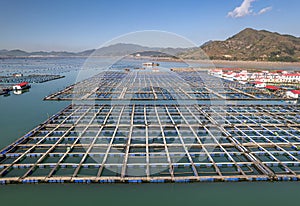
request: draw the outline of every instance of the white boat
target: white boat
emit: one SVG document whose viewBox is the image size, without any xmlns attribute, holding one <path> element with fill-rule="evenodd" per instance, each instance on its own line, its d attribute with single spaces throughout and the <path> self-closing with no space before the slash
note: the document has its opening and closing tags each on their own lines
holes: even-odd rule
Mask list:
<svg viewBox="0 0 300 206">
<path fill-rule="evenodd" d="M 13 90 L 22 90 L 27 89 L 31 87 L 29 83 L 27 82 L 24 82 L 20 83 L 16 85 L 13 86 Z"/>
<path fill-rule="evenodd" d="M 158 66 L 160 65 L 158 63 L 150 62 L 147 62 L 143 63 L 144 68 L 145 67 L 149 67 Z"/>
</svg>

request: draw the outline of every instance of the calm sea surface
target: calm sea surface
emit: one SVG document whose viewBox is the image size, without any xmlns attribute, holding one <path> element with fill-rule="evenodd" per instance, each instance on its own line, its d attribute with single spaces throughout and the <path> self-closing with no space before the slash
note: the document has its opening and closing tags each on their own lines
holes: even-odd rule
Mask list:
<svg viewBox="0 0 300 206">
<path fill-rule="evenodd" d="M 242 182 L 240 183 L 203 183 L 181 184 L 108 184 L 98 185 L 60 184 L 18 185 L 10 185 L 0 186 L 0 205 L 63 205 L 172 205 L 263 205 L 299 205 L 300 182 L 278 182 L 274 183 L 266 182 Z M 80 77 L 77 79 L 78 70 L 85 61 L 82 59 L 11 59 L 9 60 L 0 60 L 0 76 L 11 73 L 21 71 L 26 74 L 35 73 L 48 73 L 65 75 L 65 78 L 40 84 L 32 84 L 30 91 L 21 95 L 16 95 L 12 94 L 7 97 L 0 96 L 0 147 L 3 148 L 17 139 L 44 121 L 50 116 L 56 113 L 71 103 L 69 102 L 57 102 L 43 101 L 44 97 L 65 87 L 75 82 L 97 73 L 97 71 L 90 69 L 80 73 Z M 184 64 L 168 62 L 161 65 L 166 67 L 177 66 L 185 66 Z"/>
</svg>

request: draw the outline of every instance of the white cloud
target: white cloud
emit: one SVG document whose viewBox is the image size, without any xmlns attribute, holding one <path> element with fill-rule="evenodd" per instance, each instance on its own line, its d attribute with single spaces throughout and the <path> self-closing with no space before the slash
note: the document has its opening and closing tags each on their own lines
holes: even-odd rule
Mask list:
<svg viewBox="0 0 300 206">
<path fill-rule="evenodd" d="M 258 15 L 260 15 L 272 10 L 272 9 L 271 5 L 270 7 L 267 7 L 260 10 L 257 14 Z"/>
<path fill-rule="evenodd" d="M 256 0 L 244 0 L 240 6 L 235 8 L 234 10 L 228 13 L 228 16 L 234 18 L 240 18 L 251 14 L 254 12 L 251 9 L 251 3 L 255 1 Z"/>
<path fill-rule="evenodd" d="M 272 6 L 266 7 L 262 9 L 258 12 L 257 13 L 252 10 L 252 5 L 251 5 L 255 0 L 244 0 L 241 5 L 237 7 L 232 11 L 228 12 L 228 17 L 237 18 L 246 17 L 244 16 L 253 15 L 260 15 L 265 13 L 271 10 L 272 10 Z"/>
</svg>

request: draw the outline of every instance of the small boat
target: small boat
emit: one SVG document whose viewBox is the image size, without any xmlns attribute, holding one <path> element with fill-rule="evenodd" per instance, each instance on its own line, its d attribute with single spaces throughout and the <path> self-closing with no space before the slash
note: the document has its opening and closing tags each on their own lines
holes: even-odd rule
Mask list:
<svg viewBox="0 0 300 206">
<path fill-rule="evenodd" d="M 4 90 L 3 88 L 1 92 L 0 90 L 0 95 L 8 95 L 10 92 L 10 90 L 6 88 L 4 88 Z"/>
<path fill-rule="evenodd" d="M 13 90 L 22 90 L 29 89 L 31 87 L 29 83 L 27 82 L 23 82 L 18 84 L 13 86 Z"/>
</svg>

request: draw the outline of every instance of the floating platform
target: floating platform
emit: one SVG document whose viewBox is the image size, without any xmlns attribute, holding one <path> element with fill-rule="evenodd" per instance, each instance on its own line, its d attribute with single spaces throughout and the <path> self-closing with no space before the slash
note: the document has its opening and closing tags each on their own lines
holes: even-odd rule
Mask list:
<svg viewBox="0 0 300 206">
<path fill-rule="evenodd" d="M 13 85 L 11 84 L 0 84 L 0 96 L 3 95 L 8 95 L 11 90 L 12 92 L 12 89 Z"/>
<path fill-rule="evenodd" d="M 253 105 L 244 106 L 228 105 L 147 105 L 143 104 L 121 105 L 92 104 L 88 105 L 71 105 L 61 111 L 0 152 L 0 184 L 19 183 L 61 183 L 65 182 L 76 183 L 132 183 L 151 182 L 155 183 L 168 182 L 194 182 L 235 181 L 297 181 L 300 177 L 300 106 L 267 105 L 263 106 Z"/>
<path fill-rule="evenodd" d="M 129 101 L 136 100 L 152 100 L 156 101 L 167 100 L 187 100 L 191 101 L 206 100 L 223 100 L 246 101 L 276 101 L 285 100 L 282 94 L 269 91 L 265 89 L 259 89 L 252 85 L 248 84 L 244 85 L 239 83 L 221 79 L 210 75 L 206 71 L 180 70 L 159 71 L 155 72 L 147 70 L 133 70 L 129 72 L 123 71 L 106 71 L 76 84 L 69 86 L 63 90 L 45 97 L 45 100 L 83 100 L 90 101 L 113 100 L 125 100 Z"/>
<path fill-rule="evenodd" d="M 0 83 L 10 83 L 8 84 L 17 83 L 25 82 L 34 83 L 43 83 L 49 81 L 55 80 L 57 79 L 64 78 L 64 76 L 58 75 L 40 74 L 30 74 L 32 75 L 24 76 L 0 76 Z"/>
</svg>

